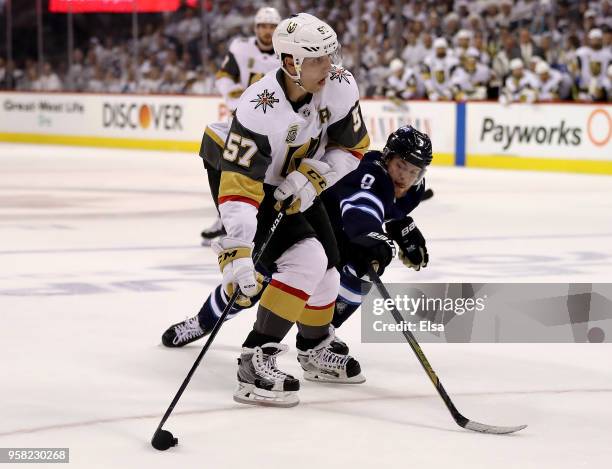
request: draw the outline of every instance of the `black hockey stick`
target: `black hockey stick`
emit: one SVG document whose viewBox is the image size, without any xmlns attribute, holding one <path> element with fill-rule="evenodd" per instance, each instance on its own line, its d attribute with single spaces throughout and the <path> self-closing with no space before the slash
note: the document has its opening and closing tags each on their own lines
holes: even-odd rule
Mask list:
<svg viewBox="0 0 612 469">
<path fill-rule="evenodd" d="M 197 368 L 211 345 L 238 297 L 240 293 L 240 289 L 237 286 L 212 330 L 206 342 L 169 406 L 161 420 L 152 438 L 151 443 L 154 448 L 159 450 L 164 451 L 178 444 L 178 438 L 175 438 L 171 432 L 161 429 L 171 414 L 190 381 Z M 275 231 L 285 214 L 285 210 L 288 205 L 287 198 L 271 226 L 268 234 L 261 245 L 258 251 L 253 258 L 253 263 L 257 264 L 266 248 L 272 238 Z"/>
<path fill-rule="evenodd" d="M 483 433 L 500 434 L 507 434 L 519 431 L 527 427 L 527 425 L 513 426 L 494 426 L 480 423 L 469 419 L 464 416 L 458 411 L 430 364 L 415 337 L 410 331 L 402 327 L 401 329 L 403 334 L 416 356 L 422 366 L 441 397 L 456 423 L 460 426 L 469 430 Z M 374 283 L 380 294 L 386 299 L 392 298 L 374 268 L 370 265 L 369 274 L 370 280 Z M 390 311 L 397 324 L 402 326 L 404 319 L 394 306 Z"/>
</svg>

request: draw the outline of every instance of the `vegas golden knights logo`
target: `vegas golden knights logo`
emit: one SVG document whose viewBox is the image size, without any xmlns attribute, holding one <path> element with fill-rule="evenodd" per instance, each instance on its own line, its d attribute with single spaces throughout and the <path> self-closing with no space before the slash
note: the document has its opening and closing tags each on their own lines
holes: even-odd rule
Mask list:
<svg viewBox="0 0 612 469">
<path fill-rule="evenodd" d="M 325 124 L 329 119 L 330 117 L 330 113 L 327 107 L 319 110 L 319 114 L 320 122 L 321 124 Z"/>
<path fill-rule="evenodd" d="M 295 31 L 297 27 L 297 23 L 293 21 L 291 21 L 288 26 L 287 28 L 287 32 L 290 33 L 294 32 Z"/>
</svg>

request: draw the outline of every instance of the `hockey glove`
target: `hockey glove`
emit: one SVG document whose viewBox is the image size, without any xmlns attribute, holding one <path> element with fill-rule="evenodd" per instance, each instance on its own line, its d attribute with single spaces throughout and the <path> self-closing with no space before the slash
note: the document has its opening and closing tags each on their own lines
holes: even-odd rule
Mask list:
<svg viewBox="0 0 612 469">
<path fill-rule="evenodd" d="M 218 256 L 218 263 L 223 276 L 222 284 L 224 290 L 228 297 L 234 293 L 235 286 L 237 283 L 242 294 L 237 298 L 237 303 L 245 307 L 251 306 L 251 301 L 247 298 L 257 295 L 261 289 L 263 277 L 255 271 L 254 265 L 252 259 L 252 243 L 247 243 L 237 239 L 227 237 L 221 239 L 219 242 L 215 241 L 212 245 L 213 250 Z"/>
<path fill-rule="evenodd" d="M 279 211 L 283 200 L 293 196 L 293 201 L 286 211 L 287 214 L 294 214 L 298 212 L 303 212 L 312 206 L 314 200 L 322 191 L 326 189 L 330 178 L 333 179 L 335 174 L 329 165 L 322 161 L 309 159 L 302 161 L 298 169 L 288 174 L 284 181 L 277 187 L 274 193 L 274 197 L 278 202 L 275 207 Z"/>
<path fill-rule="evenodd" d="M 400 248 L 399 258 L 407 267 L 412 268 L 418 271 L 428 265 L 429 257 L 425 239 L 411 217 L 407 217 L 403 219 L 387 222 L 385 227 L 387 232 L 395 242 L 397 242 Z"/>
<path fill-rule="evenodd" d="M 382 275 L 386 267 L 391 261 L 396 253 L 395 244 L 385 234 L 376 232 L 370 232 L 370 233 L 356 237 L 351 240 L 349 259 L 349 263 L 353 266 L 358 277 L 363 277 L 367 272 L 371 264 L 374 263 L 378 274 Z"/>
</svg>

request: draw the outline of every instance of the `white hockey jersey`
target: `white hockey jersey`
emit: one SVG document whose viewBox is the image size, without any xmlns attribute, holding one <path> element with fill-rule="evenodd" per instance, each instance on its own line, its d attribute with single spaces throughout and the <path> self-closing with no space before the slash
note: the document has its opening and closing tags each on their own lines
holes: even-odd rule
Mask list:
<svg viewBox="0 0 612 469">
<path fill-rule="evenodd" d="M 314 94 L 309 94 L 299 103 L 293 103 L 285 96 L 284 73 L 280 68 L 267 74 L 264 78 L 248 88 L 241 97 L 220 158 L 221 180 L 218 200 L 220 213 L 229 236 L 249 240 L 254 236 L 256 225 L 255 217 L 259 206 L 264 197 L 264 185 L 278 186 L 289 173 L 297 169 L 302 159 L 309 158 L 326 161 L 334 170 L 338 179 L 346 173 L 355 168 L 369 145 L 369 137 L 361 114 L 357 84 L 351 74 L 341 67 L 333 67 L 322 90 Z"/>
<path fill-rule="evenodd" d="M 478 63 L 475 70 L 471 73 L 463 67 L 460 67 L 455 70 L 451 79 L 453 86 L 466 97 L 470 99 L 486 99 L 487 95 L 487 85 L 491 77 L 491 70 L 485 65 Z"/>
<path fill-rule="evenodd" d="M 588 83 L 592 82 L 591 62 L 598 62 L 600 65 L 600 69 L 604 75 L 608 66 L 612 61 L 612 49 L 604 47 L 598 50 L 593 49 L 585 46 L 577 49 L 576 52 L 576 56 L 578 63 L 580 76 L 579 79 L 579 87 L 584 88 L 588 87 Z"/>
<path fill-rule="evenodd" d="M 524 102 L 522 101 L 532 102 L 536 99 L 539 86 L 538 79 L 533 73 L 527 70 L 524 70 L 523 75 L 520 79 L 517 79 L 511 75 L 506 79 L 502 94 L 509 102 L 518 101 Z"/>
<path fill-rule="evenodd" d="M 279 61 L 274 51 L 265 52 L 260 50 L 257 44 L 255 36 L 247 38 L 236 38 L 231 42 L 228 53 L 224 59 L 220 69 L 216 75 L 216 87 L 222 95 L 228 107 L 233 111 L 236 107 L 240 96 L 246 88 L 260 79 L 269 71 L 279 66 Z"/>
<path fill-rule="evenodd" d="M 395 97 L 403 99 L 413 99 L 419 97 L 423 94 L 423 85 L 418 74 L 411 68 L 406 68 L 403 74 L 399 78 L 397 75 L 393 74 L 387 77 L 386 84 L 386 95 L 389 97 Z"/>
<path fill-rule="evenodd" d="M 544 82 L 539 76 L 538 79 L 539 86 L 538 89 L 538 99 L 544 101 L 556 100 L 559 99 L 560 89 L 563 83 L 563 77 L 562 73 L 554 69 L 550 69 L 548 73 L 548 79 Z"/>
<path fill-rule="evenodd" d="M 424 79 L 426 79 L 433 74 L 434 70 L 443 69 L 447 77 L 451 76 L 455 69 L 455 68 L 459 66 L 459 62 L 458 58 L 450 54 L 448 51 L 446 56 L 442 58 L 438 58 L 435 53 L 426 57 L 423 62 L 424 69 L 423 71 Z"/>
<path fill-rule="evenodd" d="M 428 99 L 433 101 L 444 100 L 452 100 L 456 90 L 450 77 L 440 66 L 438 69 L 434 69 L 430 78 L 424 81 Z"/>
</svg>

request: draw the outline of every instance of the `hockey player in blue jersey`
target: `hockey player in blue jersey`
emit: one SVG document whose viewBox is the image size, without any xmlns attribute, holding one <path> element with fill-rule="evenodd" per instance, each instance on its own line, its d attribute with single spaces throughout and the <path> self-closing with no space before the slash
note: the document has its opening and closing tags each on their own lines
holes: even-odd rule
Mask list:
<svg viewBox="0 0 612 469">
<path fill-rule="evenodd" d="M 357 169 L 347 175 L 333 187 L 323 192 L 321 198 L 330 217 L 341 256 L 340 266 L 341 284 L 335 306 L 332 324 L 337 329 L 360 307 L 362 290 L 370 286 L 366 274 L 369 265 L 375 261 L 380 276 L 396 254 L 394 242 L 399 246 L 399 258 L 407 267 L 419 270 L 427 266 L 429 258 L 425 239 L 409 215 L 420 202 L 425 188 L 424 174 L 432 159 L 432 146 L 429 137 L 411 126 L 403 126 L 390 135 L 382 152 L 370 151 L 365 154 Z M 180 347 L 208 335 L 228 302 L 228 297 L 220 284 L 209 296 L 197 315 L 169 327 L 162 336 L 162 343 L 168 347 Z M 250 298 L 240 297 L 230 314 L 228 320 L 258 300 L 259 296 Z M 337 336 L 330 346 L 335 353 L 348 354 L 348 347 Z"/>
</svg>

